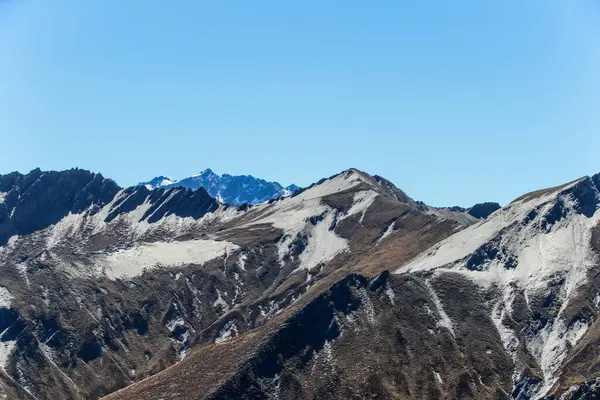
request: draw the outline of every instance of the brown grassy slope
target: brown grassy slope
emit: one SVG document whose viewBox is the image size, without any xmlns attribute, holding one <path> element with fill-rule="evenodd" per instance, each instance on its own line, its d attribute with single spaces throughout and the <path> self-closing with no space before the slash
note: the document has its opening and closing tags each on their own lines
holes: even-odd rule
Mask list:
<svg viewBox="0 0 600 400">
<path fill-rule="evenodd" d="M 349 275 L 294 311 L 289 310 L 263 327 L 224 344 L 208 346 L 166 371 L 107 397 L 107 399 L 245 399 L 277 397 L 284 399 L 315 398 L 343 399 L 356 398 L 425 399 L 433 398 L 452 399 L 456 398 L 475 399 L 507 398 L 506 392 L 511 388 L 512 361 L 502 350 L 501 341 L 485 309 L 483 298 L 470 282 L 457 275 L 448 274 L 436 279 L 434 285 L 440 289 L 450 312 L 455 316 L 457 338 L 438 323 L 439 316 L 429 290 L 422 277 L 386 274 L 370 280 L 360 275 Z M 482 308 L 470 308 L 473 303 L 481 304 Z"/>
<path fill-rule="evenodd" d="M 370 276 L 375 276 L 385 269 L 392 269 L 411 259 L 436 242 L 446 237 L 458 228 L 457 223 L 450 221 L 443 221 L 422 213 L 406 205 L 380 197 L 371 207 L 362 222 L 359 221 L 360 216 L 353 216 L 343 221 L 335 228 L 337 234 L 348 239 L 351 251 L 341 255 L 328 264 L 323 266 L 314 285 L 304 296 L 291 307 L 263 326 L 247 333 L 236 339 L 220 344 L 203 347 L 180 363 L 157 375 L 122 390 L 108 397 L 110 399 L 160 398 L 185 389 L 186 393 L 196 393 L 195 398 L 202 398 L 218 388 L 225 381 L 235 376 L 258 350 L 261 345 L 267 342 L 272 334 L 282 328 L 290 317 L 330 289 L 334 284 L 352 272 L 360 272 Z M 394 234 L 377 243 L 390 222 L 394 222 L 396 228 Z M 293 274 L 280 287 L 285 287 L 286 282 L 297 280 L 298 274 Z M 345 201 L 344 196 L 337 196 L 337 201 Z M 336 206 L 343 207 L 339 202 Z"/>
</svg>

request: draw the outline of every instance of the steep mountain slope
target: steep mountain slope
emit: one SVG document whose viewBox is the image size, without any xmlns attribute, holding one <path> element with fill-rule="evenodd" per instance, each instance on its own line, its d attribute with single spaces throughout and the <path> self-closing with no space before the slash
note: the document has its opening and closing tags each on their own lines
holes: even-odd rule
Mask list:
<svg viewBox="0 0 600 400">
<path fill-rule="evenodd" d="M 493 305 L 489 314 L 501 335 L 505 351 L 513 358 L 513 396 L 522 398 L 537 397 L 556 392 L 560 393 L 583 376 L 595 377 L 600 372 L 590 364 L 585 372 L 573 375 L 568 357 L 581 357 L 578 344 L 586 342 L 586 338 L 594 333 L 600 295 L 597 289 L 598 248 L 596 243 L 600 219 L 600 196 L 595 181 L 587 177 L 563 186 L 522 196 L 487 220 L 454 235 L 440 243 L 397 271 L 401 273 L 414 273 L 418 271 L 434 271 L 434 277 L 449 272 L 458 273 L 477 283 L 480 288 L 488 293 L 489 303 Z"/>
<path fill-rule="evenodd" d="M 426 225 L 413 225 L 418 218 L 441 221 L 426 210 L 399 202 L 405 213 L 382 226 L 403 227 L 386 236 L 384 230 L 369 251 L 344 251 L 322 268 L 322 273 L 329 273 L 286 308 L 279 306 L 274 317 L 244 334 L 212 345 L 202 345 L 188 358 L 161 373 L 114 394 L 109 399 L 171 398 L 176 392 L 181 398 L 277 398 L 281 399 L 314 398 L 472 398 L 596 398 L 598 390 L 600 336 L 597 326 L 600 291 L 598 256 L 600 249 L 600 230 L 598 224 L 600 200 L 596 179 L 584 178 L 566 185 L 525 195 L 483 221 L 462 230 L 452 218 L 443 221 L 454 224 L 454 233 L 446 238 L 422 236 Z M 333 229 L 340 236 L 364 226 L 366 230 L 350 237 L 348 243 L 370 242 L 356 239 L 368 231 L 369 219 L 391 198 L 381 191 L 363 218 L 364 200 L 374 184 L 367 176 L 354 186 L 353 179 L 333 180 L 339 189 L 322 197 L 320 204 L 349 204 L 342 213 L 353 213 L 355 223 Z M 344 191 L 348 185 L 354 188 L 352 196 L 356 201 L 349 203 Z M 438 233 L 443 224 L 432 227 Z M 329 218 L 325 209 L 322 222 Z M 386 218 L 376 217 L 380 225 Z M 382 269 L 396 270 L 392 275 Z M 281 214 L 288 210 L 279 205 Z"/>
<path fill-rule="evenodd" d="M 295 192 L 299 188 L 295 185 L 291 185 L 284 187 L 277 182 L 270 182 L 247 175 L 235 176 L 227 174 L 219 175 L 215 173 L 210 169 L 206 169 L 199 174 L 177 181 L 173 181 L 163 176 L 157 177 L 147 182 L 142 182 L 137 185 L 142 186 L 146 186 L 148 189 L 182 187 L 195 190 L 199 188 L 203 188 L 213 197 L 226 204 L 238 205 L 246 203 L 251 204 L 256 204 L 265 202 L 274 199 L 288 196 Z"/>
<path fill-rule="evenodd" d="M 600 237 L 598 175 L 554 188 L 527 194 L 481 220 L 468 210 L 435 208 L 416 201 L 385 179 L 350 168 L 287 197 L 256 205 L 228 206 L 211 197 L 204 189 L 134 187 L 123 189 L 101 175 L 79 170 L 0 175 L 0 397 L 31 399 L 89 399 L 106 395 L 118 399 L 177 398 L 472 398 L 591 398 L 598 393 L 600 334 L 597 319 L 600 301 Z M 485 205 L 478 210 L 484 214 L 496 207 Z"/>
<path fill-rule="evenodd" d="M 26 175 L 12 174 L 0 177 L 2 196 L 0 225 L 3 234 L 0 249 L 0 360 L 11 384 L 28 391 L 37 398 L 93 398 L 125 385 L 137 376 L 177 360 L 186 347 L 186 341 L 175 317 L 163 316 L 174 306 L 173 293 L 161 293 L 161 284 L 174 281 L 172 276 L 159 270 L 148 282 L 124 280 L 138 276 L 146 270 L 167 265 L 205 264 L 222 265 L 222 260 L 214 262 L 236 246 L 230 243 L 204 239 L 193 243 L 173 241 L 177 236 L 208 224 L 215 226 L 238 212 L 235 208 L 220 204 L 203 190 L 193 191 L 181 188 L 149 190 L 143 187 L 121 189 L 111 181 L 85 171 L 44 172 L 36 170 Z M 203 297 L 212 297 L 216 290 L 211 281 L 206 281 Z M 213 319 L 216 311 L 208 309 L 204 314 Z M 150 315 L 160 318 L 154 325 L 149 320 Z M 192 298 L 180 292 L 180 296 L 188 301 Z"/>
<path fill-rule="evenodd" d="M 393 259 L 410 259 L 428 246 L 465 227 L 451 218 L 445 220 L 430 213 L 392 185 L 354 169 L 324 180 L 297 195 L 259 205 L 232 207 L 211 198 L 203 189 L 165 188 L 150 190 L 143 186 L 121 189 L 109 180 L 86 171 L 44 172 L 36 170 L 27 175 L 13 174 L 1 176 L 4 239 L 0 249 L 0 344 L 3 377 L 2 390 L 22 398 L 98 398 L 155 373 L 190 355 L 193 349 L 216 343 L 224 343 L 241 334 L 257 332 L 271 320 L 327 290 L 330 285 L 358 268 L 373 275 L 390 266 Z M 27 226 L 20 218 L 35 212 L 53 216 Z M 109 188 L 101 196 L 96 193 L 97 186 Z"/>
</svg>

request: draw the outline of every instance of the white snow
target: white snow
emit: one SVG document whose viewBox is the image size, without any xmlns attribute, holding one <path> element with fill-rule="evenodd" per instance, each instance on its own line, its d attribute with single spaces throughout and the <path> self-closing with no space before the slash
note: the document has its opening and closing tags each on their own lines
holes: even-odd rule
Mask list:
<svg viewBox="0 0 600 400">
<path fill-rule="evenodd" d="M 331 341 L 327 340 L 326 340 L 323 348 L 326 358 L 327 361 L 329 365 L 333 365 L 335 363 L 333 355 L 333 349 L 331 343 Z"/>
<path fill-rule="evenodd" d="M 41 292 L 41 296 L 45 305 L 48 307 L 50 304 L 50 293 L 48 288 L 42 285 L 40 286 Z"/>
<path fill-rule="evenodd" d="M 368 322 L 372 324 L 375 322 L 375 311 L 374 306 L 367 290 L 363 287 L 361 287 L 358 294 L 361 300 L 361 305 L 363 309 L 366 314 Z"/>
<path fill-rule="evenodd" d="M 440 374 L 438 372 L 434 371 L 433 370 L 433 374 L 435 378 L 438 383 L 443 384 L 443 381 Z"/>
<path fill-rule="evenodd" d="M 6 287 L 0 286 L 0 308 L 10 308 L 13 297 L 12 295 Z"/>
<path fill-rule="evenodd" d="M 534 199 L 525 199 L 514 202 L 496 212 L 487 219 L 456 233 L 432 247 L 409 263 L 396 271 L 401 272 L 432 269 L 456 262 L 475 252 L 480 247 L 491 239 L 503 229 L 524 219 L 532 209 L 544 205 L 546 210 L 552 206 L 551 202 L 557 197 L 558 193 L 578 183 L 574 183 Z M 538 214 L 544 214 L 543 210 Z"/>
<path fill-rule="evenodd" d="M 154 232 L 159 232 L 176 236 L 187 232 L 201 230 L 205 225 L 228 221 L 243 213 L 234 207 L 227 207 L 221 206 L 213 212 L 205 214 L 202 218 L 196 220 L 191 217 L 179 217 L 173 214 L 168 215 L 153 223 L 149 223 L 147 219 L 142 221 L 140 220 L 152 206 L 157 206 L 157 203 L 151 204 L 149 196 L 133 211 L 119 215 L 109 223 L 104 221 L 112 211 L 118 201 L 124 201 L 134 194 L 128 194 L 121 190 L 111 201 L 98 212 L 93 215 L 89 215 L 89 209 L 80 214 L 70 214 L 56 224 L 44 230 L 47 240 L 47 247 L 50 248 L 65 240 L 65 235 L 75 236 L 80 235 L 82 240 L 90 236 L 104 232 L 114 226 L 118 226 L 121 234 L 133 240 L 139 239 Z M 174 190 L 162 202 L 166 202 L 179 192 Z M 81 235 L 84 228 L 88 231 L 85 235 Z"/>
<path fill-rule="evenodd" d="M 177 327 L 181 326 L 185 326 L 185 321 L 180 317 L 178 317 L 168 322 L 166 325 L 169 330 L 169 331 L 173 332 Z"/>
<path fill-rule="evenodd" d="M 588 329 L 589 325 L 581 321 L 577 322 L 572 326 L 568 330 L 562 318 L 557 317 L 553 323 L 549 323 L 535 339 L 527 343 L 527 348 L 538 361 L 542 370 L 544 377 L 544 383 L 539 392 L 537 398 L 541 397 L 547 393 L 552 387 L 558 378 L 556 374 L 567 356 L 568 350 L 568 346 L 574 346 L 583 336 Z"/>
<path fill-rule="evenodd" d="M 305 250 L 300 256 L 300 269 L 304 269 L 309 270 L 322 263 L 328 262 L 340 253 L 346 250 L 348 246 L 346 240 L 338 236 L 328 228 L 333 224 L 333 213 L 328 213 L 324 220 L 320 221 L 309 231 L 308 244 Z"/>
<path fill-rule="evenodd" d="M 451 334 L 454 338 L 455 334 L 452 323 L 446 312 L 444 311 L 443 306 L 440 300 L 432 286 L 427 281 L 426 285 L 430 292 L 433 301 L 437 311 L 440 318 L 437 322 L 437 326 L 447 329 Z"/>
<path fill-rule="evenodd" d="M 5 192 L 0 192 L 0 204 L 4 203 L 6 195 L 9 193 Z"/>
<path fill-rule="evenodd" d="M 278 252 L 279 260 L 282 266 L 284 258 L 290 253 L 290 247 L 300 234 L 305 235 L 308 239 L 308 244 L 300 256 L 300 268 L 309 270 L 322 263 L 326 263 L 349 248 L 346 240 L 336 235 L 330 228 L 336 219 L 342 219 L 355 214 L 361 214 L 361 222 L 367 209 L 373 201 L 376 193 L 372 191 L 362 191 L 355 194 L 354 202 L 349 211 L 344 215 L 337 215 L 337 211 L 322 202 L 322 197 L 351 189 L 366 182 L 359 172 L 351 170 L 327 180 L 320 184 L 308 189 L 296 196 L 283 199 L 272 204 L 263 204 L 254 208 L 255 218 L 245 225 L 248 227 L 260 224 L 269 224 L 283 231 L 282 239 L 278 243 Z M 314 225 L 310 221 L 313 217 L 317 221 Z"/>
<path fill-rule="evenodd" d="M 25 282 L 28 288 L 29 288 L 30 284 L 29 278 L 27 274 L 27 264 L 24 262 L 16 264 L 15 263 L 15 267 Z"/>
<path fill-rule="evenodd" d="M 364 191 L 360 191 L 354 194 L 353 203 L 349 210 L 348 210 L 346 214 L 341 216 L 340 220 L 350 217 L 357 214 L 361 214 L 359 221 L 360 224 L 362 224 L 364 218 L 367 210 L 373 203 L 378 195 L 378 193 L 372 190 L 366 190 Z"/>
<path fill-rule="evenodd" d="M 501 338 L 504 347 L 508 354 L 515 360 L 516 358 L 516 353 L 519 343 L 518 339 L 511 329 L 504 325 L 503 321 L 506 316 L 510 316 L 512 313 L 512 306 L 515 297 L 512 286 L 507 286 L 504 295 L 503 299 L 497 302 L 493 308 L 491 317 Z"/>
<path fill-rule="evenodd" d="M 247 255 L 243 253 L 241 253 L 238 258 L 237 262 L 236 262 L 239 267 L 241 270 L 245 271 L 245 263 L 247 259 Z"/>
<path fill-rule="evenodd" d="M 70 213 L 54 225 L 48 228 L 49 234 L 46 240 L 46 249 L 50 250 L 57 245 L 62 241 L 69 239 L 70 235 L 80 227 L 83 221 L 83 218 L 81 214 L 74 214 Z"/>
<path fill-rule="evenodd" d="M 5 369 L 6 369 L 9 359 L 16 347 L 16 341 L 4 341 L 0 342 L 0 368 Z"/>
<path fill-rule="evenodd" d="M 445 271 L 460 272 L 484 287 L 495 285 L 502 290 L 503 295 L 493 307 L 491 317 L 500 335 L 504 348 L 514 359 L 519 342 L 515 334 L 503 324 L 504 317 L 511 315 L 515 289 L 522 290 L 526 301 L 532 296 L 545 293 L 552 282 L 564 277 L 558 299 L 560 306 L 558 313 L 536 336 L 526 338 L 526 345 L 541 367 L 544 377 L 544 384 L 535 396 L 542 397 L 558 378 L 557 374 L 567 355 L 569 345 L 574 346 L 585 333 L 589 322 L 579 321 L 568 329 L 562 318 L 562 314 L 573 294 L 586 280 L 588 270 L 598 264 L 598 259 L 590 247 L 591 231 L 600 221 L 600 214 L 598 210 L 589 218 L 575 211 L 575 201 L 566 190 L 582 181 L 576 182 L 545 194 L 537 198 L 526 198 L 512 203 L 495 213 L 486 220 L 456 233 L 420 255 L 406 265 L 399 268 L 396 273 L 412 271 L 436 269 L 436 274 Z M 501 240 L 492 244 L 502 255 L 515 259 L 515 268 L 506 268 L 503 261 L 498 259 L 484 261 L 480 271 L 466 270 L 466 259 L 483 245 L 490 242 L 493 237 Z M 543 218 L 558 201 L 565 210 L 564 217 L 545 229 Z"/>
<path fill-rule="evenodd" d="M 393 306 L 394 304 L 395 294 L 393 290 L 389 285 L 389 283 L 388 283 L 385 290 L 385 293 L 388 298 L 392 304 Z"/>
<path fill-rule="evenodd" d="M 131 248 L 111 253 L 98 255 L 96 260 L 108 278 L 112 279 L 123 278 L 130 278 L 141 274 L 146 269 L 150 269 L 159 266 L 170 267 L 191 264 L 203 264 L 211 260 L 225 255 L 227 251 L 235 250 L 239 246 L 226 241 L 204 240 L 193 240 L 189 241 L 144 243 Z"/>
<path fill-rule="evenodd" d="M 41 350 L 46 359 L 63 377 L 69 386 L 77 393 L 79 393 L 77 386 L 72 380 L 54 361 L 55 357 L 54 352 L 49 346 L 44 343 L 38 342 Z"/>
<path fill-rule="evenodd" d="M 224 313 L 225 312 L 229 311 L 229 305 L 223 298 L 219 289 L 216 289 L 217 295 L 217 299 L 214 301 L 213 306 L 216 307 L 221 307 Z"/>
<path fill-rule="evenodd" d="M 395 222 L 394 220 L 387 228 L 385 232 L 383 234 L 377 241 L 377 245 L 382 241 L 388 237 L 394 232 Z"/>
<path fill-rule="evenodd" d="M 225 326 L 220 330 L 218 336 L 215 340 L 215 343 L 221 343 L 230 339 L 238 335 L 238 329 L 235 323 L 236 322 L 232 320 L 228 322 L 227 322 Z"/>
<path fill-rule="evenodd" d="M 16 235 L 9 238 L 7 243 L 3 246 L 0 246 L 0 256 L 2 256 L 6 253 L 13 249 L 15 246 L 19 241 L 20 237 Z"/>
<path fill-rule="evenodd" d="M 365 182 L 361 175 L 357 172 L 351 170 L 349 171 L 338 175 L 330 179 L 303 192 L 291 199 L 301 199 L 305 200 L 323 197 L 332 194 L 350 189 Z"/>
</svg>

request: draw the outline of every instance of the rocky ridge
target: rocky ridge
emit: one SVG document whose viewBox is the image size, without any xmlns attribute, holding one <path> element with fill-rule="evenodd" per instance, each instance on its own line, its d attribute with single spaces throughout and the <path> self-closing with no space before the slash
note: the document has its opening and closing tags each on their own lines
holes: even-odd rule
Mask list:
<svg viewBox="0 0 600 400">
<path fill-rule="evenodd" d="M 201 189 L 136 187 L 123 189 L 100 175 L 79 170 L 0 175 L 0 309 L 0 394 L 9 398 L 84 399 L 106 396 L 119 399 L 180 398 L 347 398 L 351 396 L 393 398 L 584 398 L 596 392 L 597 319 L 600 290 L 597 255 L 600 250 L 598 175 L 558 187 L 527 194 L 481 220 L 462 209 L 437 209 L 415 201 L 387 180 L 351 168 L 287 197 L 256 205 L 228 206 Z M 38 214 L 46 217 L 26 222 Z"/>
</svg>

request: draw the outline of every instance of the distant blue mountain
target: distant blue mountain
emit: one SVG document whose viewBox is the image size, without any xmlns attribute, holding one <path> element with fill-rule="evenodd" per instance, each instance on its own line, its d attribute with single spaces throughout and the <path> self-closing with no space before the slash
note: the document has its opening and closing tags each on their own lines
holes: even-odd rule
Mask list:
<svg viewBox="0 0 600 400">
<path fill-rule="evenodd" d="M 201 187 L 205 189 L 211 196 L 222 202 L 235 205 L 247 203 L 254 204 L 266 202 L 273 199 L 289 196 L 300 188 L 294 184 L 284 187 L 277 182 L 271 182 L 248 175 L 243 175 L 235 176 L 227 174 L 218 175 L 210 169 L 206 169 L 199 174 L 175 181 L 163 176 L 156 177 L 149 181 L 145 182 L 140 182 L 138 186 L 145 186 L 151 189 L 158 188 L 183 187 L 195 190 Z"/>
</svg>

